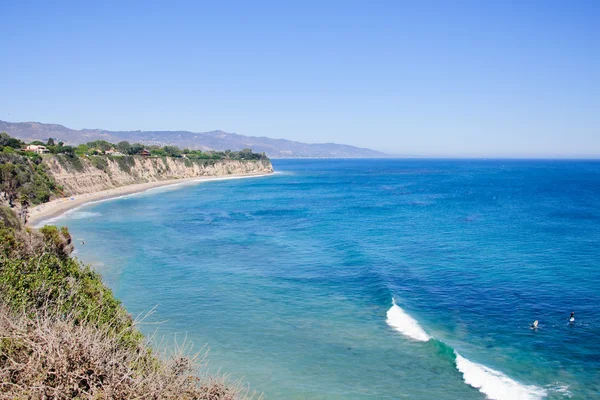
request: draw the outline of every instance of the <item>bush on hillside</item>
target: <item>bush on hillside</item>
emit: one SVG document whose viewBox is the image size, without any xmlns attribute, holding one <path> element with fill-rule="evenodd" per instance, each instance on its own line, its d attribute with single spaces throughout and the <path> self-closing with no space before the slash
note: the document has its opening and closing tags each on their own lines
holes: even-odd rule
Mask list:
<svg viewBox="0 0 600 400">
<path fill-rule="evenodd" d="M 136 327 L 135 323 L 97 274 L 69 256 L 72 250 L 71 238 L 67 229 L 47 226 L 38 231 L 23 227 L 11 209 L 0 206 L 0 399 L 44 398 L 61 399 L 129 399 L 133 398 L 219 400 L 229 400 L 253 397 L 239 390 L 239 385 L 229 385 L 222 379 L 199 374 L 202 360 L 195 356 L 188 357 L 185 346 L 173 356 L 166 358 L 166 352 L 156 353 Z"/>
<path fill-rule="evenodd" d="M 31 153 L 30 156 L 15 154 L 10 154 L 4 152 L 0 154 L 0 196 L 13 207 L 20 198 L 26 197 L 30 204 L 38 204 L 49 201 L 54 196 L 60 195 L 61 189 L 55 182 L 52 176 L 48 174 L 45 165 L 41 163 L 42 159 L 38 154 Z"/>
<path fill-rule="evenodd" d="M 100 156 L 90 156 L 88 159 L 93 166 L 106 173 L 109 174 L 110 172 L 108 165 L 108 157 Z"/>
<path fill-rule="evenodd" d="M 131 173 L 131 168 L 136 165 L 135 164 L 135 158 L 132 156 L 125 156 L 121 157 L 115 157 L 111 160 L 116 161 L 120 169 L 128 173 Z"/>
<path fill-rule="evenodd" d="M 150 350 L 147 343 L 141 341 L 133 348 L 122 347 L 118 336 L 130 333 L 95 328 L 91 325 L 82 324 L 72 315 L 57 315 L 42 309 L 32 316 L 14 312 L 4 306 L 0 306 L 0 394 L 0 398 L 13 399 L 29 398 L 38 399 L 164 399 L 231 400 L 251 397 L 244 395 L 239 386 L 226 384 L 225 379 L 199 375 L 198 370 L 202 365 L 199 358 L 181 352 L 166 359 L 164 353 L 161 361 L 154 357 L 148 357 Z"/>
<path fill-rule="evenodd" d="M 80 158 L 74 154 L 59 154 L 55 156 L 55 157 L 62 167 L 68 171 L 72 171 L 74 170 L 78 172 L 84 172 L 85 168 Z"/>
</svg>

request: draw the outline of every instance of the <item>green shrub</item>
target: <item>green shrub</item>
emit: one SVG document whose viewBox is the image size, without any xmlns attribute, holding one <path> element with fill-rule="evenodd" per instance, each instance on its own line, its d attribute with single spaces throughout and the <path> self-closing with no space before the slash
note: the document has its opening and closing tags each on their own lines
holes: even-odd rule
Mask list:
<svg viewBox="0 0 600 400">
<path fill-rule="evenodd" d="M 78 172 L 84 172 L 85 168 L 79 157 L 75 155 L 70 155 L 57 154 L 55 157 L 62 167 L 68 171 L 74 170 Z"/>
<path fill-rule="evenodd" d="M 160 157 L 160 158 L 162 162 L 162 164 L 163 165 L 159 166 L 159 172 L 165 171 L 169 171 L 170 169 L 169 164 L 168 166 L 168 161 L 166 156 L 164 156 Z"/>
<path fill-rule="evenodd" d="M 90 156 L 89 159 L 90 163 L 95 167 L 100 170 L 106 173 L 109 173 L 108 161 L 107 157 L 101 156 Z"/>
<path fill-rule="evenodd" d="M 17 199 L 26 198 L 30 204 L 34 205 L 49 201 L 53 196 L 57 196 L 63 191 L 56 184 L 52 176 L 48 174 L 46 168 L 42 163 L 42 158 L 36 154 L 29 156 L 24 156 L 16 154 L 8 154 L 4 152 L 0 154 L 0 194 L 8 200 L 10 204 L 15 204 Z"/>
<path fill-rule="evenodd" d="M 74 151 L 77 156 L 83 156 L 89 153 L 90 150 L 88 146 L 84 144 L 78 145 L 80 146 L 75 147 Z"/>
<path fill-rule="evenodd" d="M 93 322 L 99 326 L 110 323 L 113 328 L 120 331 L 131 327 L 132 321 L 110 290 L 103 284 L 100 276 L 69 256 L 73 249 L 72 240 L 66 227 L 45 226 L 38 231 L 27 228 L 22 228 L 11 210 L 4 208 L 0 213 L 0 236 L 3 240 L 0 249 L 0 297 L 3 303 L 13 310 L 38 310 L 44 307 L 62 314 L 69 313 L 81 322 Z M 124 343 L 135 344 L 143 337 L 136 331 L 131 331 L 129 335 L 122 338 Z"/>
<path fill-rule="evenodd" d="M 39 231 L 23 227 L 14 213 L 6 207 L 0 207 L 0 383 L 0 397 L 8 399 L 42 398 L 119 399 L 137 398 L 201 400 L 230 400 L 248 398 L 234 386 L 226 385 L 224 379 L 217 377 L 204 378 L 198 375 L 198 358 L 187 353 L 178 353 L 171 357 L 154 352 L 120 303 L 103 283 L 100 276 L 70 256 L 71 238 L 67 229 L 45 226 Z"/>
<path fill-rule="evenodd" d="M 194 163 L 202 167 L 204 166 L 211 165 L 215 165 L 217 161 L 218 160 L 212 159 L 196 159 L 192 160 Z"/>
<path fill-rule="evenodd" d="M 116 161 L 120 169 L 125 172 L 130 173 L 133 166 L 135 166 L 135 160 L 134 156 L 122 156 L 118 157 L 111 158 L 113 159 L 111 160 Z"/>
</svg>

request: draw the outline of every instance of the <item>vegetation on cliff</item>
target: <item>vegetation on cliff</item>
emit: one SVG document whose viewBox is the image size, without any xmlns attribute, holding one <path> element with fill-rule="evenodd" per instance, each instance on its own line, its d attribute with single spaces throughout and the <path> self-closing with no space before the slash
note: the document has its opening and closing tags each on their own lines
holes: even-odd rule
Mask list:
<svg viewBox="0 0 600 400">
<path fill-rule="evenodd" d="M 221 378 L 209 377 L 200 373 L 198 357 L 185 357 L 185 347 L 169 358 L 152 350 L 143 335 L 138 331 L 134 322 L 111 292 L 102 282 L 100 276 L 69 256 L 72 250 L 71 238 L 67 229 L 47 226 L 38 231 L 23 226 L 12 210 L 7 207 L 0 207 L 0 399 L 33 398 L 69 399 L 74 398 L 98 399 L 103 398 L 123 399 L 140 398 L 167 399 L 236 399 L 244 397 L 238 387 L 226 385 Z"/>
<path fill-rule="evenodd" d="M 77 181 L 91 165 L 107 174 L 110 186 L 117 186 L 124 183 L 112 182 L 111 172 L 120 171 L 135 175 L 124 184 L 142 182 L 148 171 L 141 173 L 133 171 L 133 167 L 143 158 L 152 160 L 153 166 L 160 172 L 170 171 L 168 158 L 177 159 L 188 168 L 196 166 L 202 168 L 223 161 L 229 160 L 268 163 L 268 159 L 265 154 L 253 153 L 249 148 L 235 153 L 229 150 L 222 152 L 203 152 L 199 150 L 180 149 L 174 146 L 150 146 L 146 148 L 139 143 L 131 144 L 125 141 L 115 144 L 99 140 L 75 147 L 65 146 L 63 142 L 51 138 L 45 143 L 37 141 L 28 144 L 0 132 L 0 205 L 7 204 L 11 207 L 19 206 L 22 220 L 26 224 L 28 207 L 49 201 L 55 198 L 72 195 L 71 180 L 53 176 L 58 165 L 65 171 L 77 174 Z M 170 176 L 170 178 L 177 178 L 182 176 Z"/>
<path fill-rule="evenodd" d="M 79 145 L 74 150 L 77 155 L 115 155 L 119 156 L 143 154 L 145 149 L 149 156 L 160 157 L 172 157 L 177 158 L 182 157 L 190 159 L 236 160 L 265 160 L 269 158 L 263 153 L 255 153 L 250 149 L 246 148 L 240 151 L 233 151 L 229 150 L 221 151 L 207 151 L 184 149 L 168 145 L 164 146 L 152 145 L 147 146 L 137 143 L 131 144 L 125 140 L 115 144 L 102 140 L 98 140 Z"/>
<path fill-rule="evenodd" d="M 25 209 L 30 205 L 34 205 L 49 201 L 50 199 L 61 195 L 63 191 L 62 187 L 58 185 L 43 163 L 43 159 L 41 155 L 35 152 L 22 150 L 27 144 L 17 139 L 9 137 L 6 133 L 0 133 L 0 203 L 7 203 L 11 208 L 18 204 Z"/>
<path fill-rule="evenodd" d="M 38 154 L 32 153 L 26 153 L 20 154 L 2 151 L 0 154 L 0 203 L 5 202 L 14 207 L 17 203 L 26 206 L 30 204 L 34 205 L 48 201 L 53 197 L 60 195 L 62 193 L 62 189 L 48 172 L 46 167 L 42 162 L 42 158 Z"/>
</svg>

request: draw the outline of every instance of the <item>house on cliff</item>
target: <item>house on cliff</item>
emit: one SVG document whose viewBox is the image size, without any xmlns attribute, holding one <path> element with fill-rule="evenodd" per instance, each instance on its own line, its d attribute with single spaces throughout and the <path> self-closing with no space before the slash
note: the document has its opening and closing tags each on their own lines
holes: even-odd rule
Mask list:
<svg viewBox="0 0 600 400">
<path fill-rule="evenodd" d="M 49 153 L 49 151 L 45 146 L 41 145 L 28 145 L 22 150 L 27 151 L 34 152 L 38 154 L 42 154 Z"/>
</svg>

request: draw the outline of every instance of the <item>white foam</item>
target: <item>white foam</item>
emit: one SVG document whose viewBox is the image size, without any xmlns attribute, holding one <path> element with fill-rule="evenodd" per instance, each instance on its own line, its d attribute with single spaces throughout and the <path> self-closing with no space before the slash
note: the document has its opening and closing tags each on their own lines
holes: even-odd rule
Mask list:
<svg viewBox="0 0 600 400">
<path fill-rule="evenodd" d="M 530 386 L 524 385 L 512 379 L 500 372 L 469 360 L 461 356 L 455 351 L 456 359 L 456 367 L 463 375 L 464 382 L 484 393 L 490 400 L 530 400 L 541 399 L 547 396 L 546 390 L 532 385 Z"/>
<path fill-rule="evenodd" d="M 532 400 L 541 399 L 547 396 L 547 390 L 541 388 L 533 385 L 528 386 L 520 383 L 512 379 L 501 372 L 471 361 L 461 356 L 455 350 L 456 360 L 456 367 L 462 374 L 465 383 L 477 389 L 486 396 L 489 400 Z M 431 338 L 423 329 L 418 322 L 395 303 L 394 299 L 392 299 L 393 305 L 387 312 L 387 324 L 404 335 L 412 339 L 423 342 L 428 342 Z M 565 390 L 561 386 L 561 390 Z"/>
<path fill-rule="evenodd" d="M 573 397 L 572 394 L 569 389 L 569 385 L 559 382 L 555 382 L 554 384 L 548 385 L 546 387 L 550 392 L 559 393 L 562 397 L 571 398 Z"/>
<path fill-rule="evenodd" d="M 139 193 L 133 193 L 129 194 L 89 201 L 71 209 L 69 209 L 58 215 L 47 219 L 42 219 L 34 225 L 34 228 L 40 228 L 46 225 L 54 225 L 58 221 L 67 218 L 74 213 L 81 212 L 79 210 L 85 207 L 103 202 L 126 198 L 137 194 Z M 101 215 L 100 212 L 96 214 Z"/>
<path fill-rule="evenodd" d="M 148 192 L 163 189 L 176 188 L 185 185 L 191 185 L 206 182 L 220 181 L 240 179 L 265 177 L 270 176 L 267 174 L 260 174 L 256 175 L 236 176 L 214 177 L 209 178 L 205 177 L 200 177 L 197 179 L 183 181 L 147 189 L 137 192 L 129 193 L 86 202 L 74 208 L 68 210 L 54 217 L 46 219 L 42 219 L 35 224 L 33 228 L 40 228 L 46 225 L 52 225 L 75 211 L 87 206 L 104 202 L 146 194 L 152 194 Z"/>
<path fill-rule="evenodd" d="M 415 340 L 425 342 L 426 342 L 432 338 L 421 328 L 418 322 L 403 310 L 403 309 L 396 305 L 395 301 L 392 298 L 393 305 L 387 312 L 387 316 L 386 323 L 393 328 L 403 334 Z"/>
<path fill-rule="evenodd" d="M 564 397 L 568 398 L 572 398 L 573 396 L 570 390 L 569 391 L 570 386 L 566 384 L 562 383 L 555 383 L 554 385 L 550 385 L 548 386 L 548 390 L 553 392 L 558 393 Z"/>
<path fill-rule="evenodd" d="M 84 219 L 96 217 L 100 216 L 103 214 L 97 212 L 85 211 L 77 211 L 79 212 L 74 212 L 70 214 L 69 214 L 68 218 L 71 219 Z"/>
</svg>

